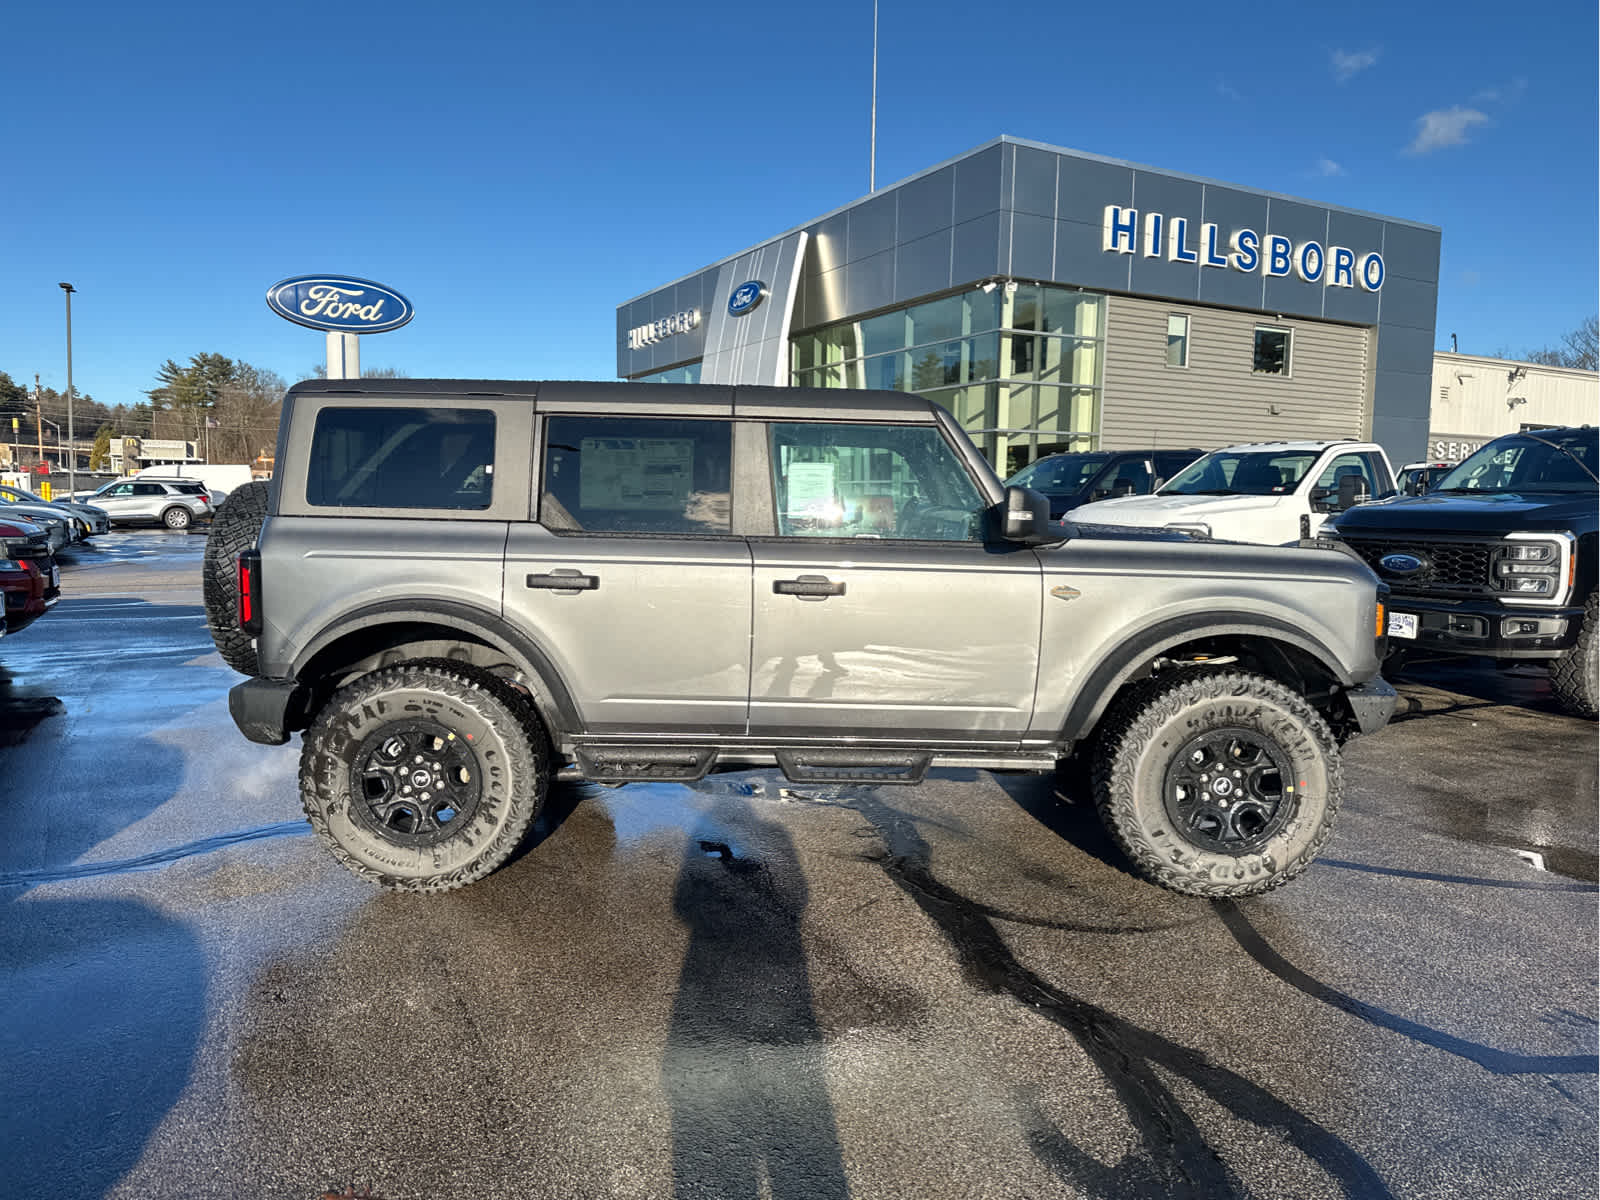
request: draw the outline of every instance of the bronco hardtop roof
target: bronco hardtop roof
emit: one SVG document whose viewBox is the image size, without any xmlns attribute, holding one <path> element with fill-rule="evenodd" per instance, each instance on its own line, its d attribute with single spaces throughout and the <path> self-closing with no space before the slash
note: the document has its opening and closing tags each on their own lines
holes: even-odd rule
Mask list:
<svg viewBox="0 0 1600 1200">
<path fill-rule="evenodd" d="M 428 399 L 526 399 L 537 411 L 560 412 L 605 410 L 642 415 L 680 414 L 755 419 L 814 419 L 865 420 L 891 418 L 898 421 L 935 422 L 936 405 L 924 397 L 895 391 L 762 386 L 634 383 L 621 381 L 553 381 L 446 379 L 311 379 L 292 385 L 285 400 L 292 402 L 297 397 L 336 397 L 373 402 Z"/>
</svg>

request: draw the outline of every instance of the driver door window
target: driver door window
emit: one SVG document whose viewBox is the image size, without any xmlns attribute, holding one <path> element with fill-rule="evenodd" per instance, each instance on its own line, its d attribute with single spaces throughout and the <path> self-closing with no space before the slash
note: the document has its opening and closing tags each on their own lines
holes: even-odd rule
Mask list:
<svg viewBox="0 0 1600 1200">
<path fill-rule="evenodd" d="M 937 427 L 781 423 L 771 426 L 771 453 L 779 535 L 784 537 L 865 538 L 957 542 L 982 541 L 986 501 Z"/>
<path fill-rule="evenodd" d="M 1367 497 L 1374 497 L 1380 494 L 1380 488 L 1367 455 L 1359 453 L 1348 453 L 1336 456 L 1317 481 L 1316 487 L 1325 491 L 1331 501 L 1337 503 L 1341 478 L 1352 476 L 1365 480 Z"/>
</svg>

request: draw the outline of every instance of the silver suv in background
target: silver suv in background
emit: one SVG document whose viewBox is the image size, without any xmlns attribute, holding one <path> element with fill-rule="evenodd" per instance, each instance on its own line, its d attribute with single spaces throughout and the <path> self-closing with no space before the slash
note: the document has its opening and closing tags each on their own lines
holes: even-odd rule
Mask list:
<svg viewBox="0 0 1600 1200">
<path fill-rule="evenodd" d="M 185 480 L 161 480 L 139 477 L 112 481 L 92 494 L 92 505 L 105 511 L 111 524 L 159 524 L 174 530 L 186 530 L 197 520 L 211 517 L 213 513 L 209 495 L 203 484 Z"/>
<path fill-rule="evenodd" d="M 1215 543 L 1181 533 L 1055 524 L 1043 494 L 1003 484 L 948 411 L 914 394 L 823 389 L 457 380 L 331 381 L 298 383 L 284 399 L 274 480 L 233 491 L 210 530 L 204 576 L 208 625 L 227 662 L 252 677 L 230 692 L 230 712 L 247 738 L 276 745 L 302 730 L 301 802 L 332 854 L 362 878 L 407 891 L 440 891 L 473 882 L 508 859 L 541 807 L 550 778 L 696 781 L 709 771 L 771 766 L 799 783 L 916 784 L 930 768 L 1050 771 L 1074 754 L 1088 761 L 1099 814 L 1142 876 L 1193 896 L 1242 896 L 1273 889 L 1305 870 L 1330 835 L 1342 793 L 1341 741 L 1385 724 L 1396 699 L 1379 674 L 1384 647 L 1383 589 L 1366 565 L 1341 552 Z"/>
</svg>

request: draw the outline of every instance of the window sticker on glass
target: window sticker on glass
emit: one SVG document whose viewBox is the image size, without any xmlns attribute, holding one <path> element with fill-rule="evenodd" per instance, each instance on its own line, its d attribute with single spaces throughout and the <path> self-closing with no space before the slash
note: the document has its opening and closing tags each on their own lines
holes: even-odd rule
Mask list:
<svg viewBox="0 0 1600 1200">
<path fill-rule="evenodd" d="M 681 511 L 693 490 L 694 442 L 687 438 L 649 438 L 589 437 L 580 442 L 579 504 L 586 509 Z"/>
<path fill-rule="evenodd" d="M 790 517 L 837 518 L 839 514 L 835 486 L 835 464 L 830 462 L 810 463 L 796 462 L 789 465 L 785 476 L 787 487 L 785 515 Z"/>
</svg>

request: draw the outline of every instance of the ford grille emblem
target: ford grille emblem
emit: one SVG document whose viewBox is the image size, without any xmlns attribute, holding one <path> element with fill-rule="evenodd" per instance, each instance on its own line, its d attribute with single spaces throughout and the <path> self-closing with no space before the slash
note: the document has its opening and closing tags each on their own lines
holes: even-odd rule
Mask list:
<svg viewBox="0 0 1600 1200">
<path fill-rule="evenodd" d="M 767 287 L 765 283 L 757 280 L 751 280 L 742 284 L 732 293 L 728 302 L 728 314 L 735 317 L 745 315 L 757 308 L 767 294 Z"/>
<path fill-rule="evenodd" d="M 1424 564 L 1420 558 L 1407 554 L 1390 554 L 1382 557 L 1379 564 L 1384 571 L 1397 575 L 1412 575 L 1421 570 Z"/>
<path fill-rule="evenodd" d="M 369 280 L 333 275 L 307 275 L 282 280 L 269 289 L 266 299 L 270 308 L 285 319 L 310 328 L 342 333 L 379 333 L 399 328 L 412 319 L 414 308 L 406 298 L 392 289 Z"/>
</svg>

